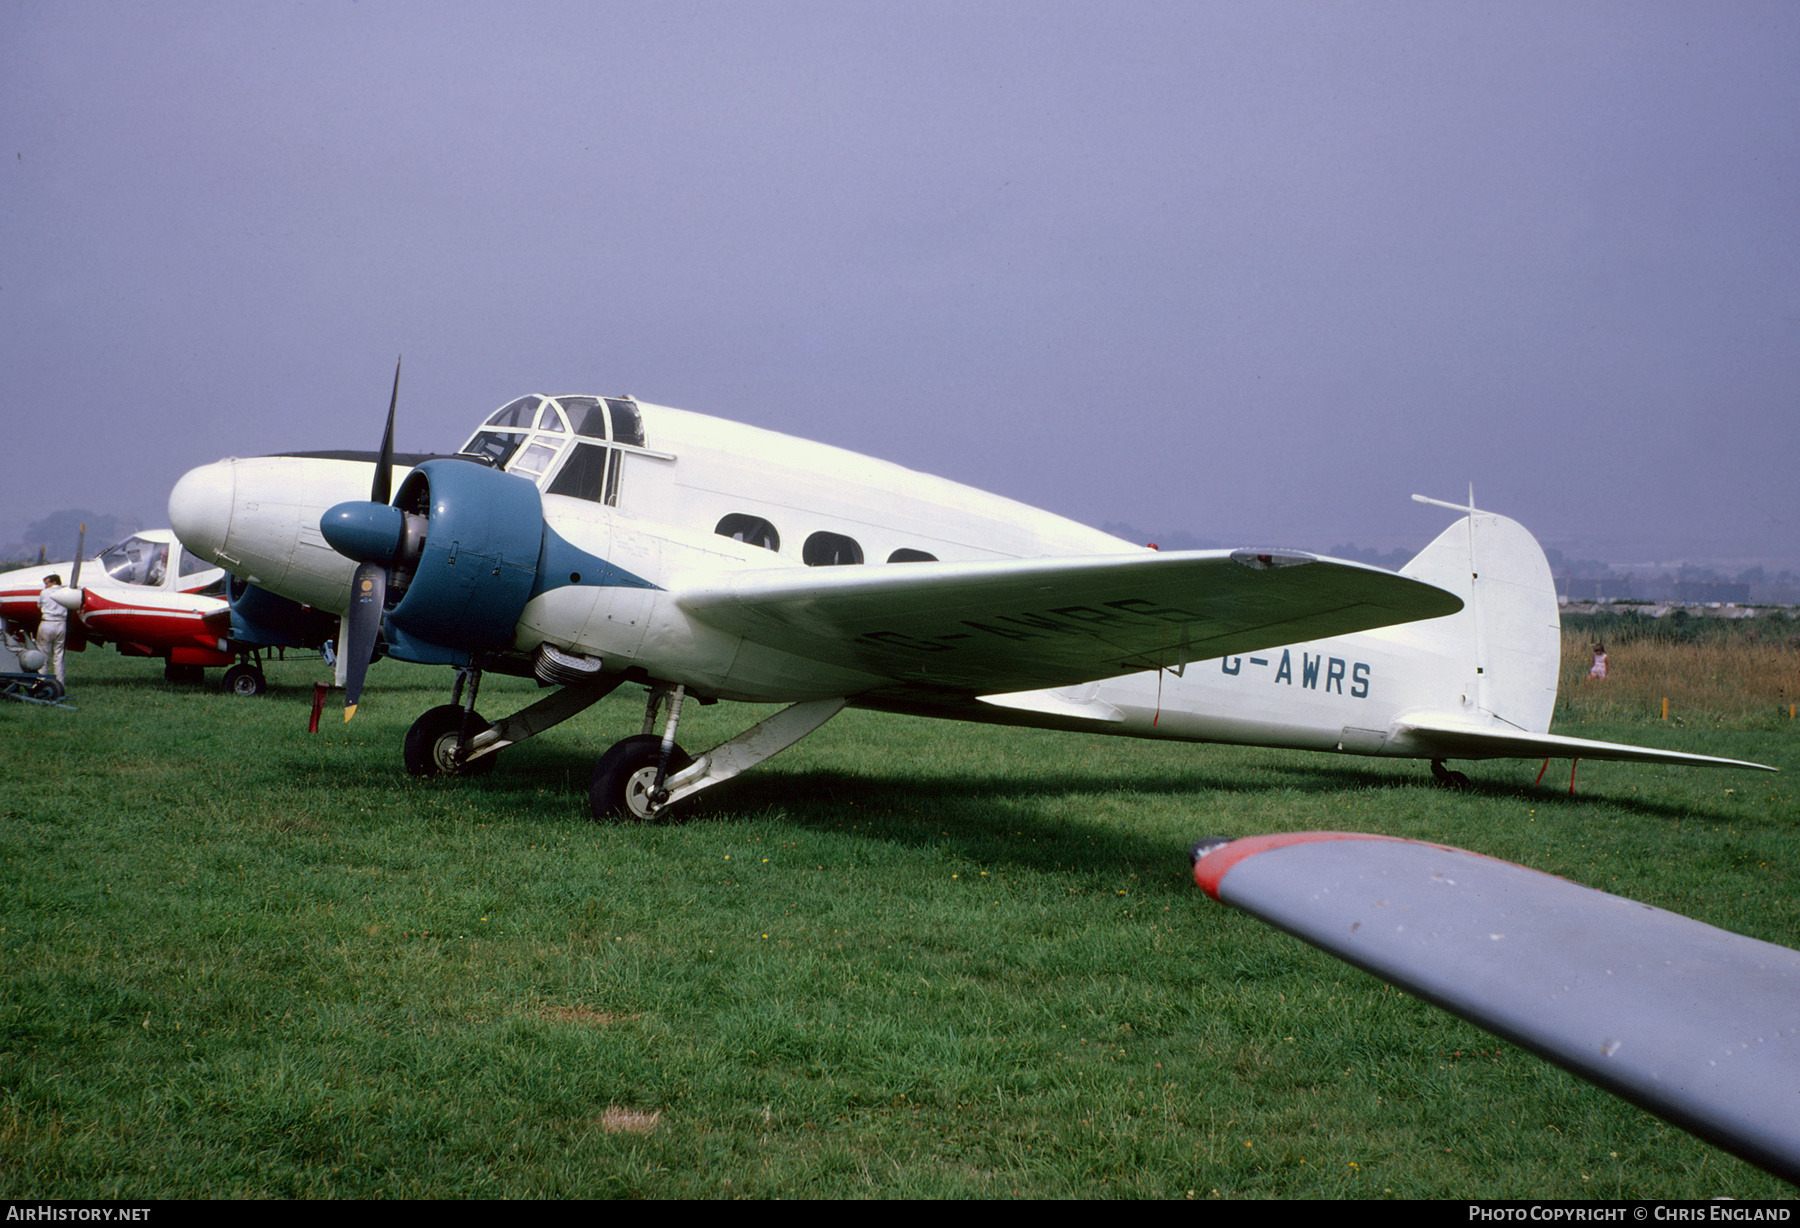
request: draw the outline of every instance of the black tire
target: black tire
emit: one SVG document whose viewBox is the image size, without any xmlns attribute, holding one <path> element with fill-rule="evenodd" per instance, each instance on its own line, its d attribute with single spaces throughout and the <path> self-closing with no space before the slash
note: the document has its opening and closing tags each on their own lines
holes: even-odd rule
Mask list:
<svg viewBox="0 0 1800 1228">
<path fill-rule="evenodd" d="M 673 807 L 652 808 L 647 797 L 660 761 L 662 739 L 657 734 L 630 736 L 613 745 L 596 763 L 590 782 L 590 805 L 592 817 L 596 822 L 664 822 L 673 819 Z M 672 749 L 668 763 L 668 774 L 672 775 L 694 763 L 692 758 L 677 746 Z"/>
<path fill-rule="evenodd" d="M 222 688 L 226 693 L 246 697 L 260 696 L 267 691 L 267 682 L 263 671 L 256 666 L 245 664 L 238 664 L 227 670 L 222 679 Z"/>
<path fill-rule="evenodd" d="M 196 664 L 177 664 L 172 661 L 165 661 L 164 680 L 176 684 L 204 684 L 204 667 Z"/>
<path fill-rule="evenodd" d="M 404 759 L 407 771 L 414 776 L 478 776 L 492 771 L 497 763 L 497 751 L 466 764 L 457 764 L 455 756 L 464 714 L 461 706 L 450 704 L 430 709 L 414 722 L 405 736 Z M 477 713 L 472 713 L 469 734 L 471 738 L 490 727 Z"/>
<path fill-rule="evenodd" d="M 47 702 L 56 702 L 63 698 L 66 692 L 62 684 L 53 677 L 41 677 L 30 684 L 28 693 L 31 698 Z"/>
</svg>

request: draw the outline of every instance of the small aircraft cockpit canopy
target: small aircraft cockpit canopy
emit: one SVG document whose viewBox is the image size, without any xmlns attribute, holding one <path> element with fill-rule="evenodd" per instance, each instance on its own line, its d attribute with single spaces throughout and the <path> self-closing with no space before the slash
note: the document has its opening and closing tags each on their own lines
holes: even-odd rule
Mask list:
<svg viewBox="0 0 1800 1228">
<path fill-rule="evenodd" d="M 163 584 L 167 574 L 169 543 L 153 541 L 141 536 L 135 535 L 105 550 L 99 558 L 106 573 L 120 583 L 157 587 Z M 208 566 L 202 562 L 194 570 L 203 570 Z M 191 574 L 190 570 L 184 567 L 183 574 Z"/>
<path fill-rule="evenodd" d="M 180 553 L 179 576 L 184 579 L 189 576 L 216 569 L 216 565 L 193 553 L 183 548 Z M 223 583 L 223 578 L 218 582 Z"/>
<path fill-rule="evenodd" d="M 538 483 L 549 493 L 617 506 L 621 466 L 620 447 L 644 448 L 642 415 L 632 399 L 579 396 L 533 396 L 522 397 L 497 410 L 461 449 L 461 453 Z"/>
</svg>

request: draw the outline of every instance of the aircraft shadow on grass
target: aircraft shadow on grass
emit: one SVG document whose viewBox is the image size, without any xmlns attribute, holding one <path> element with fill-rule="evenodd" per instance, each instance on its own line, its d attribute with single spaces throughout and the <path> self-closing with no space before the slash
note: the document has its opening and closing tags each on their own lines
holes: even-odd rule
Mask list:
<svg viewBox="0 0 1800 1228">
<path fill-rule="evenodd" d="M 1672 804 L 1621 791 L 1621 784 L 1583 789 L 1568 797 L 1566 772 L 1559 780 L 1547 774 L 1542 782 L 1475 779 L 1465 788 L 1445 791 L 1432 779 L 1396 765 L 1305 763 L 1290 760 L 1264 764 L 1236 763 L 1225 773 L 1198 764 L 1171 774 L 1166 768 L 1129 772 L 1058 771 L 1026 780 L 1014 775 L 857 771 L 826 768 L 791 770 L 777 763 L 757 774 L 742 776 L 676 810 L 678 821 L 707 821 L 779 811 L 805 823 L 821 808 L 854 804 L 865 814 L 895 816 L 959 801 L 982 800 L 1022 803 L 1046 797 L 1088 797 L 1097 801 L 1125 794 L 1184 800 L 1203 812 L 1214 795 L 1257 795 L 1294 789 L 1304 794 L 1377 790 L 1399 799 L 1418 789 L 1428 798 L 1444 792 L 1446 803 L 1455 796 L 1555 803 L 1603 804 L 1649 818 L 1743 823 L 1747 818 L 1730 806 L 1701 803 Z M 522 750 L 519 772 L 503 771 L 480 778 L 482 794 L 497 798 L 538 794 L 546 778 L 580 782 L 592 766 L 572 748 L 542 744 Z"/>
</svg>

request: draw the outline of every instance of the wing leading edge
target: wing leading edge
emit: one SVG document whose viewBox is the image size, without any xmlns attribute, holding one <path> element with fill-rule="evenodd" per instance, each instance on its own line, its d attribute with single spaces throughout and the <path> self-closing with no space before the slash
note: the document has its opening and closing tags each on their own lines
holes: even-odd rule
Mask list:
<svg viewBox="0 0 1800 1228">
<path fill-rule="evenodd" d="M 1166 667 L 1279 644 L 1332 636 L 1455 613 L 1462 600 L 1434 586 L 1363 565 L 1296 553 L 1198 551 L 1023 560 L 757 571 L 679 589 L 676 601 L 696 619 L 773 648 L 903 681 L 991 693 L 1060 685 Z"/>
<path fill-rule="evenodd" d="M 1196 848 L 1195 879 L 1209 894 L 1514 1043 L 1791 1182 L 1800 1183 L 1800 953 L 1510 863 L 1443 846 L 1356 833 L 1312 832 L 1204 842 Z"/>
</svg>

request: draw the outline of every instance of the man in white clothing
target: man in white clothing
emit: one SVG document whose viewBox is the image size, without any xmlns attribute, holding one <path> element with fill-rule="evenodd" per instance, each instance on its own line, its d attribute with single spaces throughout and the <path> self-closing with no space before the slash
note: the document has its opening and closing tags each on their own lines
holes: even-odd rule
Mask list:
<svg viewBox="0 0 1800 1228">
<path fill-rule="evenodd" d="M 61 587 L 60 575 L 50 574 L 45 577 L 39 599 L 40 621 L 36 637 L 37 648 L 45 655 L 44 672 L 53 674 L 59 684 L 66 687 L 64 668 L 64 656 L 67 633 L 68 608 L 55 592 Z"/>
</svg>

